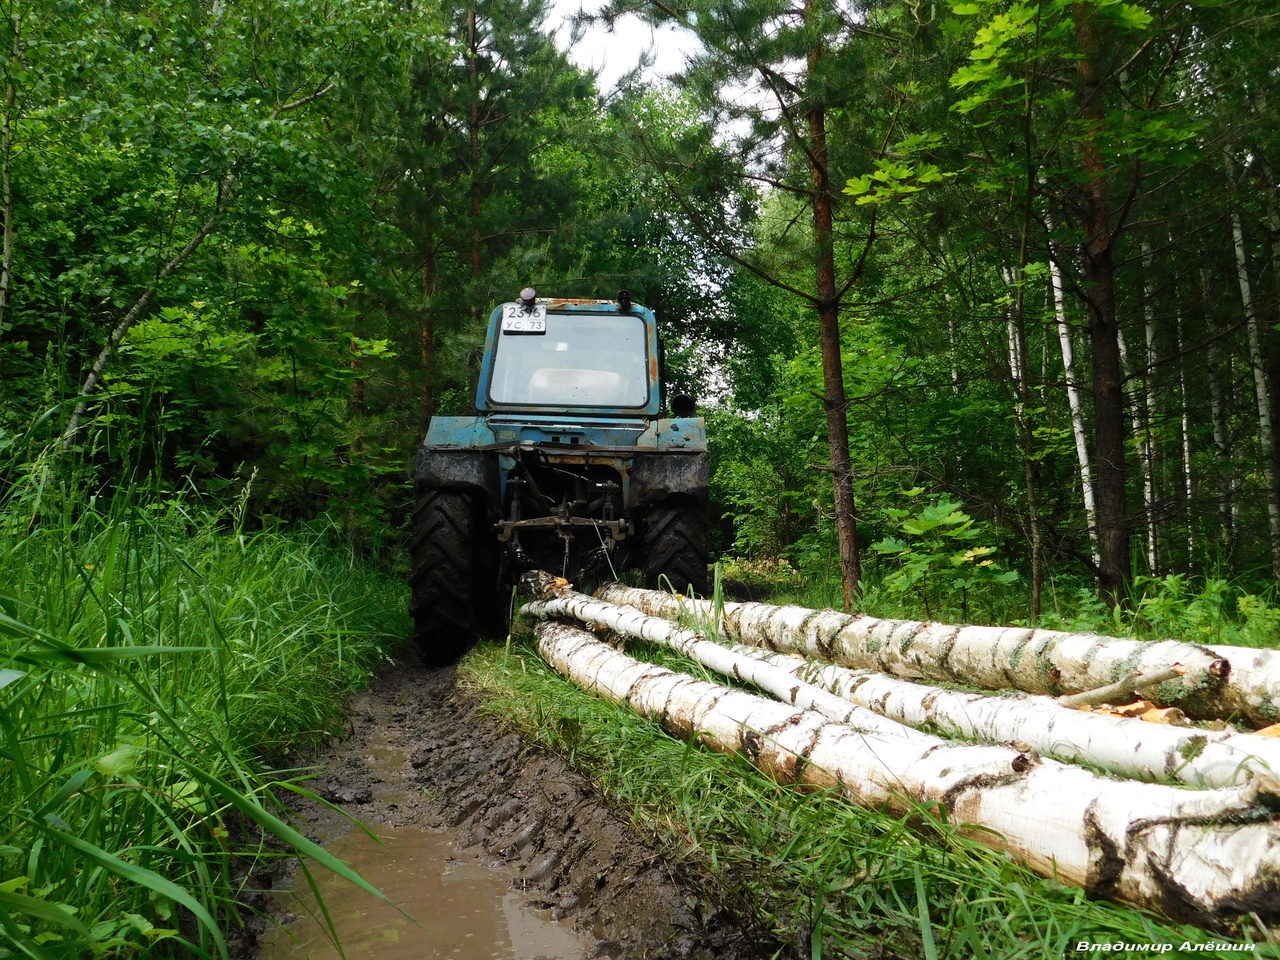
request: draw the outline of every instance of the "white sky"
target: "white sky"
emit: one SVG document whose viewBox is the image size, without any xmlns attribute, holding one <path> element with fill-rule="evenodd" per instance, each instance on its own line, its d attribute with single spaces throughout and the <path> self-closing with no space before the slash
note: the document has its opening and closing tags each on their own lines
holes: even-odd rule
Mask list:
<svg viewBox="0 0 1280 960">
<path fill-rule="evenodd" d="M 619 78 L 638 63 L 642 53 L 652 47 L 656 54 L 655 63 L 646 76 L 650 79 L 664 78 L 683 68 L 685 51 L 692 48 L 694 42 L 687 33 L 676 28 L 664 26 L 655 30 L 633 15 L 620 20 L 613 33 L 597 26 L 587 30 L 582 39 L 566 52 L 573 62 L 586 69 L 601 69 L 597 87 L 605 94 L 611 92 Z M 602 6 L 601 0 L 552 0 L 546 26 L 555 34 L 558 45 L 565 49 L 569 41 L 569 28 L 566 21 L 581 8 L 593 13 Z"/>
</svg>

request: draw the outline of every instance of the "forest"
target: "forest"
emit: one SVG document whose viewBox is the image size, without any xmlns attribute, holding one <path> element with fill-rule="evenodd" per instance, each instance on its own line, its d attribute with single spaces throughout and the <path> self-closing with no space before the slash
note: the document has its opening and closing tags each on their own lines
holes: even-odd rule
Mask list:
<svg viewBox="0 0 1280 960">
<path fill-rule="evenodd" d="M 1280 363 L 1280 207 L 1276 180 L 1275 13 L 1266 3 L 722 3 L 644 6 L 643 17 L 676 23 L 698 41 L 682 72 L 665 82 L 635 74 L 604 93 L 555 46 L 544 3 L 497 0 L 434 10 L 407 3 L 7 3 L 1 132 L 3 262 L 0 266 L 0 452 L 8 485 L 70 458 L 95 490 L 141 475 L 222 498 L 246 494 L 258 521 L 334 516 L 357 554 L 393 555 L 406 516 L 406 466 L 430 416 L 468 408 L 487 309 L 527 284 L 553 295 L 610 297 L 623 288 L 660 315 L 671 383 L 699 398 L 710 421 L 720 552 L 845 580 L 848 601 L 886 577 L 910 594 L 931 552 L 962 546 L 932 601 L 1003 574 L 1032 618 L 1092 583 L 1109 606 L 1135 597 L 1135 581 L 1231 580 L 1252 595 L 1272 588 L 1280 565 L 1280 491 L 1273 423 Z"/>
<path fill-rule="evenodd" d="M 255 772 L 319 741 L 338 724 L 339 693 L 365 680 L 407 630 L 403 603 L 413 455 L 432 417 L 471 411 L 488 311 L 530 285 L 546 296 L 612 298 L 622 289 L 659 316 L 669 391 L 695 396 L 711 443 L 714 546 L 725 583 L 882 615 L 1275 645 L 1280 564 L 1280 68 L 1280 12 L 1270 0 L 611 0 L 577 19 L 626 31 L 638 18 L 681 30 L 692 52 L 670 78 L 637 68 L 611 88 L 571 61 L 546 0 L 257 0 L 0 0 L 0 641 L 0 810 L 0 928 L 31 957 L 55 942 L 140 945 L 173 936 L 225 956 L 218 919 L 235 897 L 228 831 L 250 822 L 341 872 L 344 867 L 278 818 L 269 796 L 305 787 Z M 205 831 L 211 853 L 159 856 Z M 121 883 L 138 891 L 128 911 L 111 907 Z M 145 841 L 112 830 L 141 823 Z"/>
</svg>

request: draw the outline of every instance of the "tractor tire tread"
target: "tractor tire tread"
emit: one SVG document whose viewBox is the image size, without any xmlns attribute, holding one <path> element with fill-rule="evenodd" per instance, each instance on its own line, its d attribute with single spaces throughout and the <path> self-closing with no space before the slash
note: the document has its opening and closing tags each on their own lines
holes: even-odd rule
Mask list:
<svg viewBox="0 0 1280 960">
<path fill-rule="evenodd" d="M 686 501 L 664 502 L 649 509 L 645 524 L 645 555 L 644 576 L 646 585 L 651 588 L 666 587 L 668 581 L 672 589 L 683 593 L 691 587 L 695 593 L 705 596 L 709 589 L 708 573 L 709 551 L 709 521 L 705 502 L 691 499 Z"/>
</svg>

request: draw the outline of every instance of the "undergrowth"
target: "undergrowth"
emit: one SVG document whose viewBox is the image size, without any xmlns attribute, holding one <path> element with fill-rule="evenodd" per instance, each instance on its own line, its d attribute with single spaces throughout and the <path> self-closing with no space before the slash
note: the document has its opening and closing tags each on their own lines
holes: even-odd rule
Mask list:
<svg viewBox="0 0 1280 960">
<path fill-rule="evenodd" d="M 140 499 L 126 490 L 105 503 L 70 491 L 45 489 L 23 500 L 12 496 L 0 516 L 0 956 L 57 957 L 137 953 L 227 955 L 224 925 L 234 922 L 247 867 L 255 858 L 285 849 L 302 853 L 366 887 L 352 871 L 292 829 L 279 814 L 281 791 L 305 792 L 299 773 L 271 771 L 272 763 L 336 730 L 344 693 L 361 684 L 396 639 L 406 635 L 404 585 L 361 568 L 327 544 L 326 530 L 244 532 L 243 506 L 218 511 L 173 495 Z"/>
<path fill-rule="evenodd" d="M 1184 941 L 1196 956 L 1217 955 L 1208 945 L 1221 940 L 1198 928 L 1172 924 L 1123 906 L 1088 900 L 1082 891 L 1045 880 L 944 825 L 934 810 L 922 806 L 905 818 L 855 807 L 829 791 L 808 793 L 776 785 L 740 758 L 725 756 L 668 736 L 658 725 L 574 687 L 546 666 L 531 646 L 516 640 L 475 649 L 462 664 L 462 681 L 483 694 L 487 709 L 589 776 L 610 801 L 658 838 L 670 855 L 695 861 L 719 886 L 719 897 L 766 928 L 791 956 L 970 958 L 1005 960 L 1072 956 L 1078 943 L 1171 944 L 1172 956 L 1181 956 Z M 1276 945 L 1261 943 L 1250 956 L 1280 958 Z M 681 660 L 679 667 L 696 673 L 699 668 Z M 649 650 L 656 661 L 671 655 Z"/>
</svg>

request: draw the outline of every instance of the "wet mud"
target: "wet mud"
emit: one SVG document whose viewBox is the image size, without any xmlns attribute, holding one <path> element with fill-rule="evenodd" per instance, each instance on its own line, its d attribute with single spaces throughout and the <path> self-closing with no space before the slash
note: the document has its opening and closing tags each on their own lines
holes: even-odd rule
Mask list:
<svg viewBox="0 0 1280 960">
<path fill-rule="evenodd" d="M 323 806 L 299 811 L 313 835 L 395 899 L 404 913 L 315 871 L 349 956 L 456 958 L 460 960 L 572 960 L 607 957 L 616 960 L 764 960 L 778 949 L 717 904 L 712 891 L 688 865 L 670 860 L 597 797 L 585 781 L 556 758 L 540 752 L 477 711 L 474 698 L 456 689 L 453 672 L 401 665 L 387 671 L 354 701 L 348 734 L 315 760 L 322 771 L 309 788 L 366 825 L 379 842 Z M 271 929 L 262 939 L 261 960 L 337 956 L 315 919 L 315 903 L 305 883 L 295 882 L 296 891 L 276 896 L 273 909 L 281 929 Z"/>
</svg>

